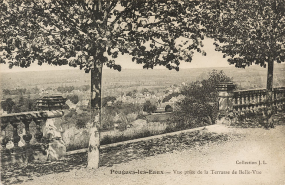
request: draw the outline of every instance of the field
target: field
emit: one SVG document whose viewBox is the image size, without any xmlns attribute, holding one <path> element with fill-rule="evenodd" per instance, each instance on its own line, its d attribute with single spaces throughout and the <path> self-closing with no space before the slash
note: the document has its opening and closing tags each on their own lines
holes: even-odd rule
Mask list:
<svg viewBox="0 0 285 185">
<path fill-rule="evenodd" d="M 131 91 L 135 89 L 139 90 L 145 88 L 155 90 L 164 89 L 174 84 L 178 84 L 200 80 L 207 77 L 207 73 L 214 69 L 214 68 L 199 68 L 195 69 L 182 69 L 178 72 L 161 69 L 150 70 L 138 69 L 124 69 L 120 72 L 107 69 L 103 71 L 103 96 L 109 96 L 111 95 L 116 96 L 123 92 Z M 75 86 L 90 85 L 90 74 L 87 74 L 83 71 L 70 69 L 72 70 L 56 71 L 25 72 L 13 73 L 2 73 L 0 77 L 1 81 L 1 89 L 31 88 L 36 87 L 40 89 L 45 89 L 49 87 L 70 86 Z M 238 84 L 240 89 L 266 88 L 267 69 L 257 66 L 253 66 L 243 69 L 239 69 L 232 66 L 225 68 L 215 68 L 217 70 L 222 70 Z M 276 64 L 274 68 L 274 87 L 285 86 L 285 64 Z"/>
</svg>

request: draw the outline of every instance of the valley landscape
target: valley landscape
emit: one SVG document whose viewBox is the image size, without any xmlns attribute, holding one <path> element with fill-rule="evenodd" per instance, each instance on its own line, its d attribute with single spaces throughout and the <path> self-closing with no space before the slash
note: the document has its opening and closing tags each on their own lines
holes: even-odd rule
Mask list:
<svg viewBox="0 0 285 185">
<path fill-rule="evenodd" d="M 139 69 L 124 69 L 120 72 L 108 69 L 103 70 L 103 96 L 117 96 L 122 92 L 126 92 L 135 89 L 139 90 L 144 88 L 153 89 L 164 89 L 175 84 L 187 83 L 206 78 L 208 73 L 214 69 L 219 70 L 217 71 L 223 70 L 227 76 L 231 77 L 238 86 L 239 89 L 245 89 L 264 88 L 266 87 L 267 69 L 259 66 L 251 66 L 244 69 L 237 68 L 230 66 L 231 67 L 219 68 L 204 68 L 182 69 L 178 72 L 165 69 L 155 69 L 151 70 Z M 10 89 L 31 88 L 36 87 L 40 89 L 45 89 L 49 87 L 54 88 L 62 86 L 75 86 L 90 85 L 90 74 L 74 69 L 69 70 L 55 71 L 36 71 L 30 72 L 8 73 L 1 73 L 0 80 L 1 78 L 1 89 Z M 285 86 L 285 64 L 276 64 L 274 70 L 274 87 Z"/>
</svg>

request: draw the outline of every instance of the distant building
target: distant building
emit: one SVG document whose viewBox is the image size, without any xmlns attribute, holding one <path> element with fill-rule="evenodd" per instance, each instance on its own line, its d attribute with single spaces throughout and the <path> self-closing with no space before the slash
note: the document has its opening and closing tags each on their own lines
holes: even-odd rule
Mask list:
<svg viewBox="0 0 285 185">
<path fill-rule="evenodd" d="M 52 110 L 63 109 L 63 105 L 64 106 L 67 99 L 62 97 L 63 96 L 45 96 L 39 99 L 37 99 L 37 108 L 40 110 Z"/>
</svg>

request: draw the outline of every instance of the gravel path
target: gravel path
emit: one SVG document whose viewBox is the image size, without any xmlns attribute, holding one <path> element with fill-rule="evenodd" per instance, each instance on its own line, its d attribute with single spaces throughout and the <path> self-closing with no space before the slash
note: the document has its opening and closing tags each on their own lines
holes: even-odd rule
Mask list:
<svg viewBox="0 0 285 185">
<path fill-rule="evenodd" d="M 155 185 L 170 184 L 191 184 L 198 185 L 203 184 L 220 185 L 225 184 L 238 185 L 242 184 L 245 185 L 285 185 L 285 125 L 280 125 L 272 129 L 268 130 L 260 128 L 249 128 L 245 129 L 239 128 L 229 128 L 222 126 L 212 127 L 208 132 L 218 132 L 227 133 L 233 136 L 231 141 L 210 143 L 185 150 L 162 154 L 134 160 L 126 163 L 116 164 L 110 167 L 103 166 L 96 170 L 90 170 L 83 168 L 57 174 L 52 174 L 34 178 L 35 179 L 21 184 L 23 185 L 50 185 L 83 185 L 87 184 L 98 185 L 106 185 L 151 184 Z M 266 163 L 259 165 L 259 161 Z M 232 174 L 234 170 L 238 174 Z M 252 164 L 245 164 L 246 162 Z"/>
</svg>

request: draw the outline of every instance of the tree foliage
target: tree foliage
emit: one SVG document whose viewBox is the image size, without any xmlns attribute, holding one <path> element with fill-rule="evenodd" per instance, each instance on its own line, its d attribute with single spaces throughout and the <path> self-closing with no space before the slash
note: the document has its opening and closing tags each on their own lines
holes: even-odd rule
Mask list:
<svg viewBox="0 0 285 185">
<path fill-rule="evenodd" d="M 133 61 L 140 64 L 144 64 L 144 68 L 153 68 L 154 66 L 161 65 L 165 66 L 169 69 L 174 69 L 179 70 L 179 65 L 181 60 L 188 62 L 192 61 L 193 50 L 201 51 L 201 42 L 204 38 L 198 15 L 198 11 L 197 2 L 179 1 L 169 1 L 163 0 L 149 1 L 145 0 L 135 1 L 115 0 L 111 1 L 103 0 L 94 1 L 58 0 L 22 1 L 6 0 L 0 4 L 1 20 L 0 32 L 1 50 L 1 63 L 9 62 L 11 66 L 29 67 L 31 63 L 36 62 L 40 65 L 44 63 L 55 65 L 63 65 L 68 64 L 74 67 L 79 66 L 87 72 L 97 64 L 103 64 L 116 70 L 121 70 L 121 66 L 117 65 L 114 60 L 119 54 L 123 55 L 126 53 L 132 56 Z"/>
<path fill-rule="evenodd" d="M 189 85 L 183 87 L 180 93 L 186 97 L 189 98 L 193 99 L 193 101 L 202 103 L 213 102 L 217 102 L 218 100 L 218 96 L 216 87 L 219 83 L 224 82 L 232 82 L 232 78 L 228 77 L 223 71 L 212 70 L 208 75 L 208 79 L 203 80 L 194 82 Z"/>
<path fill-rule="evenodd" d="M 103 98 L 102 99 L 102 106 L 105 107 L 109 104 L 107 103 L 110 102 L 114 103 L 116 101 L 116 97 L 112 96 L 108 96 Z"/>
<path fill-rule="evenodd" d="M 176 92 L 169 94 L 167 96 L 166 95 L 162 101 L 164 104 L 164 102 L 168 102 L 171 98 L 176 97 L 180 94 L 179 92 Z"/>
<path fill-rule="evenodd" d="M 177 122 L 180 124 L 184 124 L 185 128 L 189 126 L 192 127 L 194 123 L 198 125 L 204 122 L 208 124 L 213 124 L 217 116 L 218 106 L 217 108 L 218 97 L 218 93 L 215 86 L 222 82 L 231 82 L 232 80 L 222 71 L 213 70 L 209 74 L 208 79 L 203 80 L 194 82 L 186 86 L 181 90 L 181 94 L 186 97 L 181 101 L 176 103 L 176 108 L 173 115 L 173 121 Z"/>
<path fill-rule="evenodd" d="M 229 57 L 228 61 L 241 69 L 254 63 L 266 68 L 266 63 L 274 61 L 280 63 L 285 61 L 285 36 L 284 32 L 285 22 L 285 2 L 282 0 L 239 0 L 240 1 L 231 0 L 229 1 L 211 1 L 200 6 L 202 10 L 201 16 L 204 17 L 202 24 L 204 25 L 207 30 L 207 36 L 216 39 L 215 46 L 216 44 L 216 50 L 225 53 L 223 57 Z"/>
<path fill-rule="evenodd" d="M 74 94 L 75 95 L 67 95 L 67 97 L 66 98 L 70 100 L 73 104 L 77 104 L 79 102 L 79 98 L 78 95 Z"/>
<path fill-rule="evenodd" d="M 33 111 L 37 110 L 36 99 L 31 99 L 30 97 L 26 97 L 20 96 L 18 100 L 19 101 L 14 101 L 10 98 L 8 98 L 4 101 L 1 102 L 1 108 L 8 113 L 15 113 L 24 112 Z"/>
<path fill-rule="evenodd" d="M 7 111 L 7 113 L 11 113 L 13 109 L 13 107 L 15 104 L 15 103 L 11 98 L 7 98 L 5 101 L 1 101 L 1 108 L 5 111 Z"/>
<path fill-rule="evenodd" d="M 143 105 L 143 111 L 144 111 L 150 114 L 151 113 L 155 112 L 157 109 L 156 105 L 153 105 L 148 99 Z"/>
</svg>

